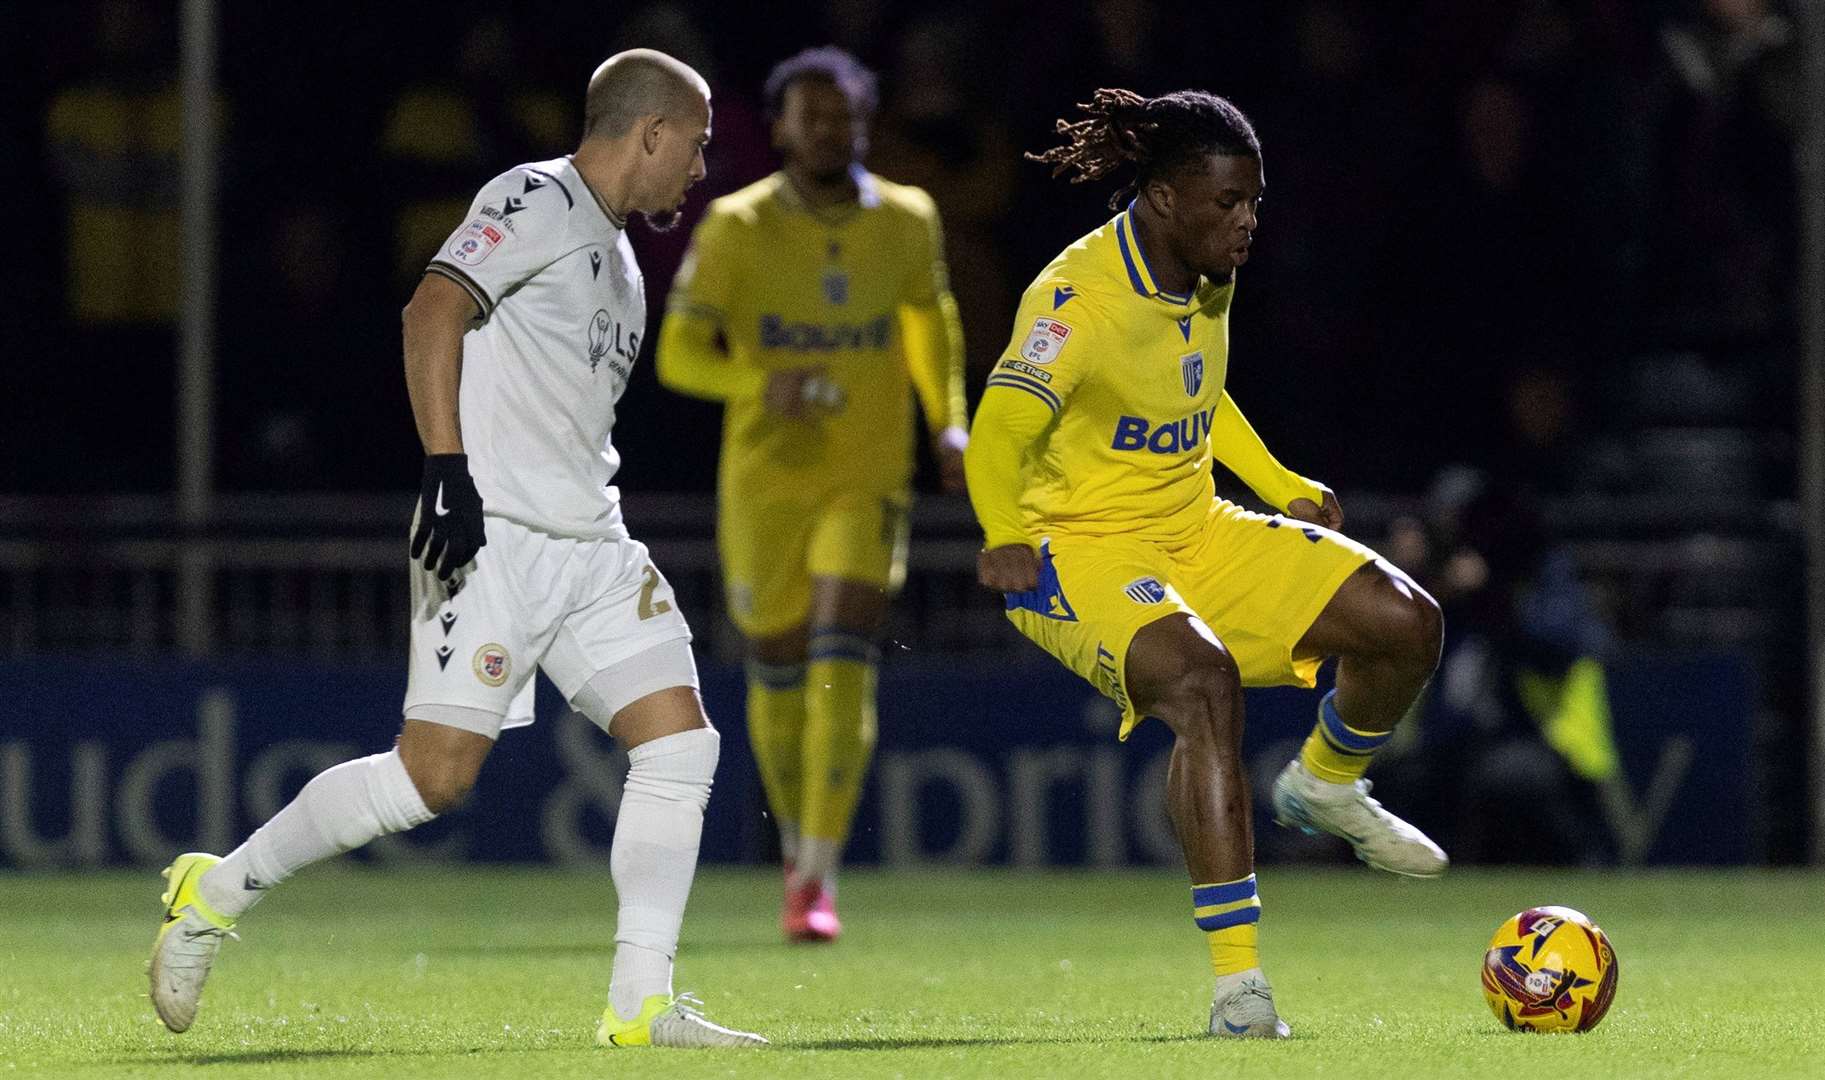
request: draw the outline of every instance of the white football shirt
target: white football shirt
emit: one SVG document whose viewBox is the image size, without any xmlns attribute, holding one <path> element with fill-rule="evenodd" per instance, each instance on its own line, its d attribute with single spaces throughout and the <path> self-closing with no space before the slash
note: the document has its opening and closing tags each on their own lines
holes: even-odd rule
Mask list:
<svg viewBox="0 0 1825 1080">
<path fill-rule="evenodd" d="M 426 269 L 460 283 L 480 307 L 481 317 L 464 337 L 460 416 L 464 448 L 486 512 L 554 536 L 625 539 L 618 490 L 610 484 L 620 461 L 610 439 L 618 401 L 628 383 L 645 329 L 644 284 L 622 222 L 613 220 L 566 157 L 517 167 L 491 180 L 475 198 L 468 217 Z"/>
</svg>

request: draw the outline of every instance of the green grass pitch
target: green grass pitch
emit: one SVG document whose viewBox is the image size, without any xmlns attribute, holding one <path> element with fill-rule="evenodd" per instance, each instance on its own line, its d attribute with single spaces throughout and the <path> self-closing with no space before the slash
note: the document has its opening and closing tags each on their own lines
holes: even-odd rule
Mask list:
<svg viewBox="0 0 1825 1080">
<path fill-rule="evenodd" d="M 389 871 L 334 867 L 308 872 L 270 897 L 226 944 L 195 1029 L 176 1037 L 159 1027 L 145 998 L 144 958 L 158 915 L 156 874 L 0 877 L 0 1074 L 64 1077 L 742 1077 L 1399 1077 L 1825 1076 L 1825 875 L 1769 872 L 1624 874 L 1458 871 L 1437 882 L 1402 881 L 1363 870 L 1263 872 L 1263 956 L 1294 1041 L 1242 1044 L 1205 1038 L 1209 971 L 1182 877 L 1167 873 L 851 872 L 842 892 L 849 935 L 835 947 L 787 947 L 777 940 L 774 872 L 710 870 L 699 876 L 680 954 L 678 988 L 699 991 L 714 1019 L 771 1035 L 772 1049 L 746 1053 L 596 1050 L 590 1040 L 609 977 L 613 896 L 607 875 L 517 868 Z M 1489 933 L 1516 909 L 1547 902 L 1581 907 L 1609 931 L 1622 963 L 1618 1001 L 1601 1028 L 1586 1036 L 1526 1036 L 1504 1032 L 1481 1001 L 1476 969 Z"/>
</svg>

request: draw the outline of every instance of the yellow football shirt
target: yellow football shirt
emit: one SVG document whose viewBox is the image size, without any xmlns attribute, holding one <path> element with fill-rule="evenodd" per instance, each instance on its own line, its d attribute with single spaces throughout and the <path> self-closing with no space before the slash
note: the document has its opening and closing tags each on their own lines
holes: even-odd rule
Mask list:
<svg viewBox="0 0 1825 1080">
<path fill-rule="evenodd" d="M 711 203 L 674 282 L 657 352 L 660 378 L 671 389 L 726 402 L 720 482 L 725 493 L 751 484 L 788 485 L 813 499 L 823 492 L 893 492 L 909 484 L 913 466 L 911 398 L 916 387 L 931 427 L 965 426 L 961 332 L 948 286 L 936 206 L 925 192 L 857 170 L 858 201 L 843 207 L 811 208 L 780 172 Z M 787 420 L 770 412 L 761 400 L 768 376 L 774 371 L 815 366 L 824 368 L 839 405 L 810 421 Z"/>
<path fill-rule="evenodd" d="M 1079 537 L 1123 536 L 1178 548 L 1199 537 L 1213 504 L 1212 462 L 1220 461 L 1277 510 L 1300 497 L 1321 501 L 1323 489 L 1274 461 L 1225 390 L 1233 282 L 1219 286 L 1203 279 L 1192 296 L 1167 293 L 1156 285 L 1134 230 L 1131 208 L 1065 249 L 1025 291 L 1010 344 L 990 376 L 975 419 L 966 461 L 970 496 L 991 548 L 1060 534 Z"/>
</svg>

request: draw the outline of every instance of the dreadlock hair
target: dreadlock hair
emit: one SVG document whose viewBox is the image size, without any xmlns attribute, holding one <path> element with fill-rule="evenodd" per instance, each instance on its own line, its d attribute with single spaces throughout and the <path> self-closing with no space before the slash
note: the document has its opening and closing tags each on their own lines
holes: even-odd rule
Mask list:
<svg viewBox="0 0 1825 1080">
<path fill-rule="evenodd" d="M 1072 184 L 1098 180 L 1130 163 L 1136 168 L 1133 178 L 1110 198 L 1110 209 L 1118 209 L 1153 179 L 1172 172 L 1208 154 L 1261 157 L 1260 142 L 1250 122 L 1236 106 L 1222 97 L 1199 90 L 1182 90 L 1150 99 L 1125 89 L 1097 89 L 1090 102 L 1077 105 L 1086 118 L 1076 121 L 1056 120 L 1056 131 L 1070 140 L 1040 153 L 1025 153 L 1027 159 L 1051 165 L 1053 178 L 1068 174 Z"/>
<path fill-rule="evenodd" d="M 871 117 L 878 103 L 878 85 L 876 76 L 853 55 L 835 45 L 806 49 L 782 61 L 771 70 L 763 84 L 763 96 L 769 120 L 776 120 L 782 111 L 784 94 L 789 86 L 800 79 L 811 78 L 829 81 L 846 97 L 852 110 L 860 120 Z"/>
</svg>

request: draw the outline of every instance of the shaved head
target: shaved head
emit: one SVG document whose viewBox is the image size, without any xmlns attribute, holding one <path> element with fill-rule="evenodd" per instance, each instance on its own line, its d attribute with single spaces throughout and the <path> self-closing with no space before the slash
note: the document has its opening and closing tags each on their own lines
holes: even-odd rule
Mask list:
<svg viewBox="0 0 1825 1080">
<path fill-rule="evenodd" d="M 664 53 L 645 48 L 628 50 L 611 56 L 596 69 L 589 82 L 586 94 L 584 138 L 617 138 L 625 134 L 643 118 L 681 119 L 695 115 L 707 105 L 711 93 L 707 83 L 692 67 Z"/>
</svg>

